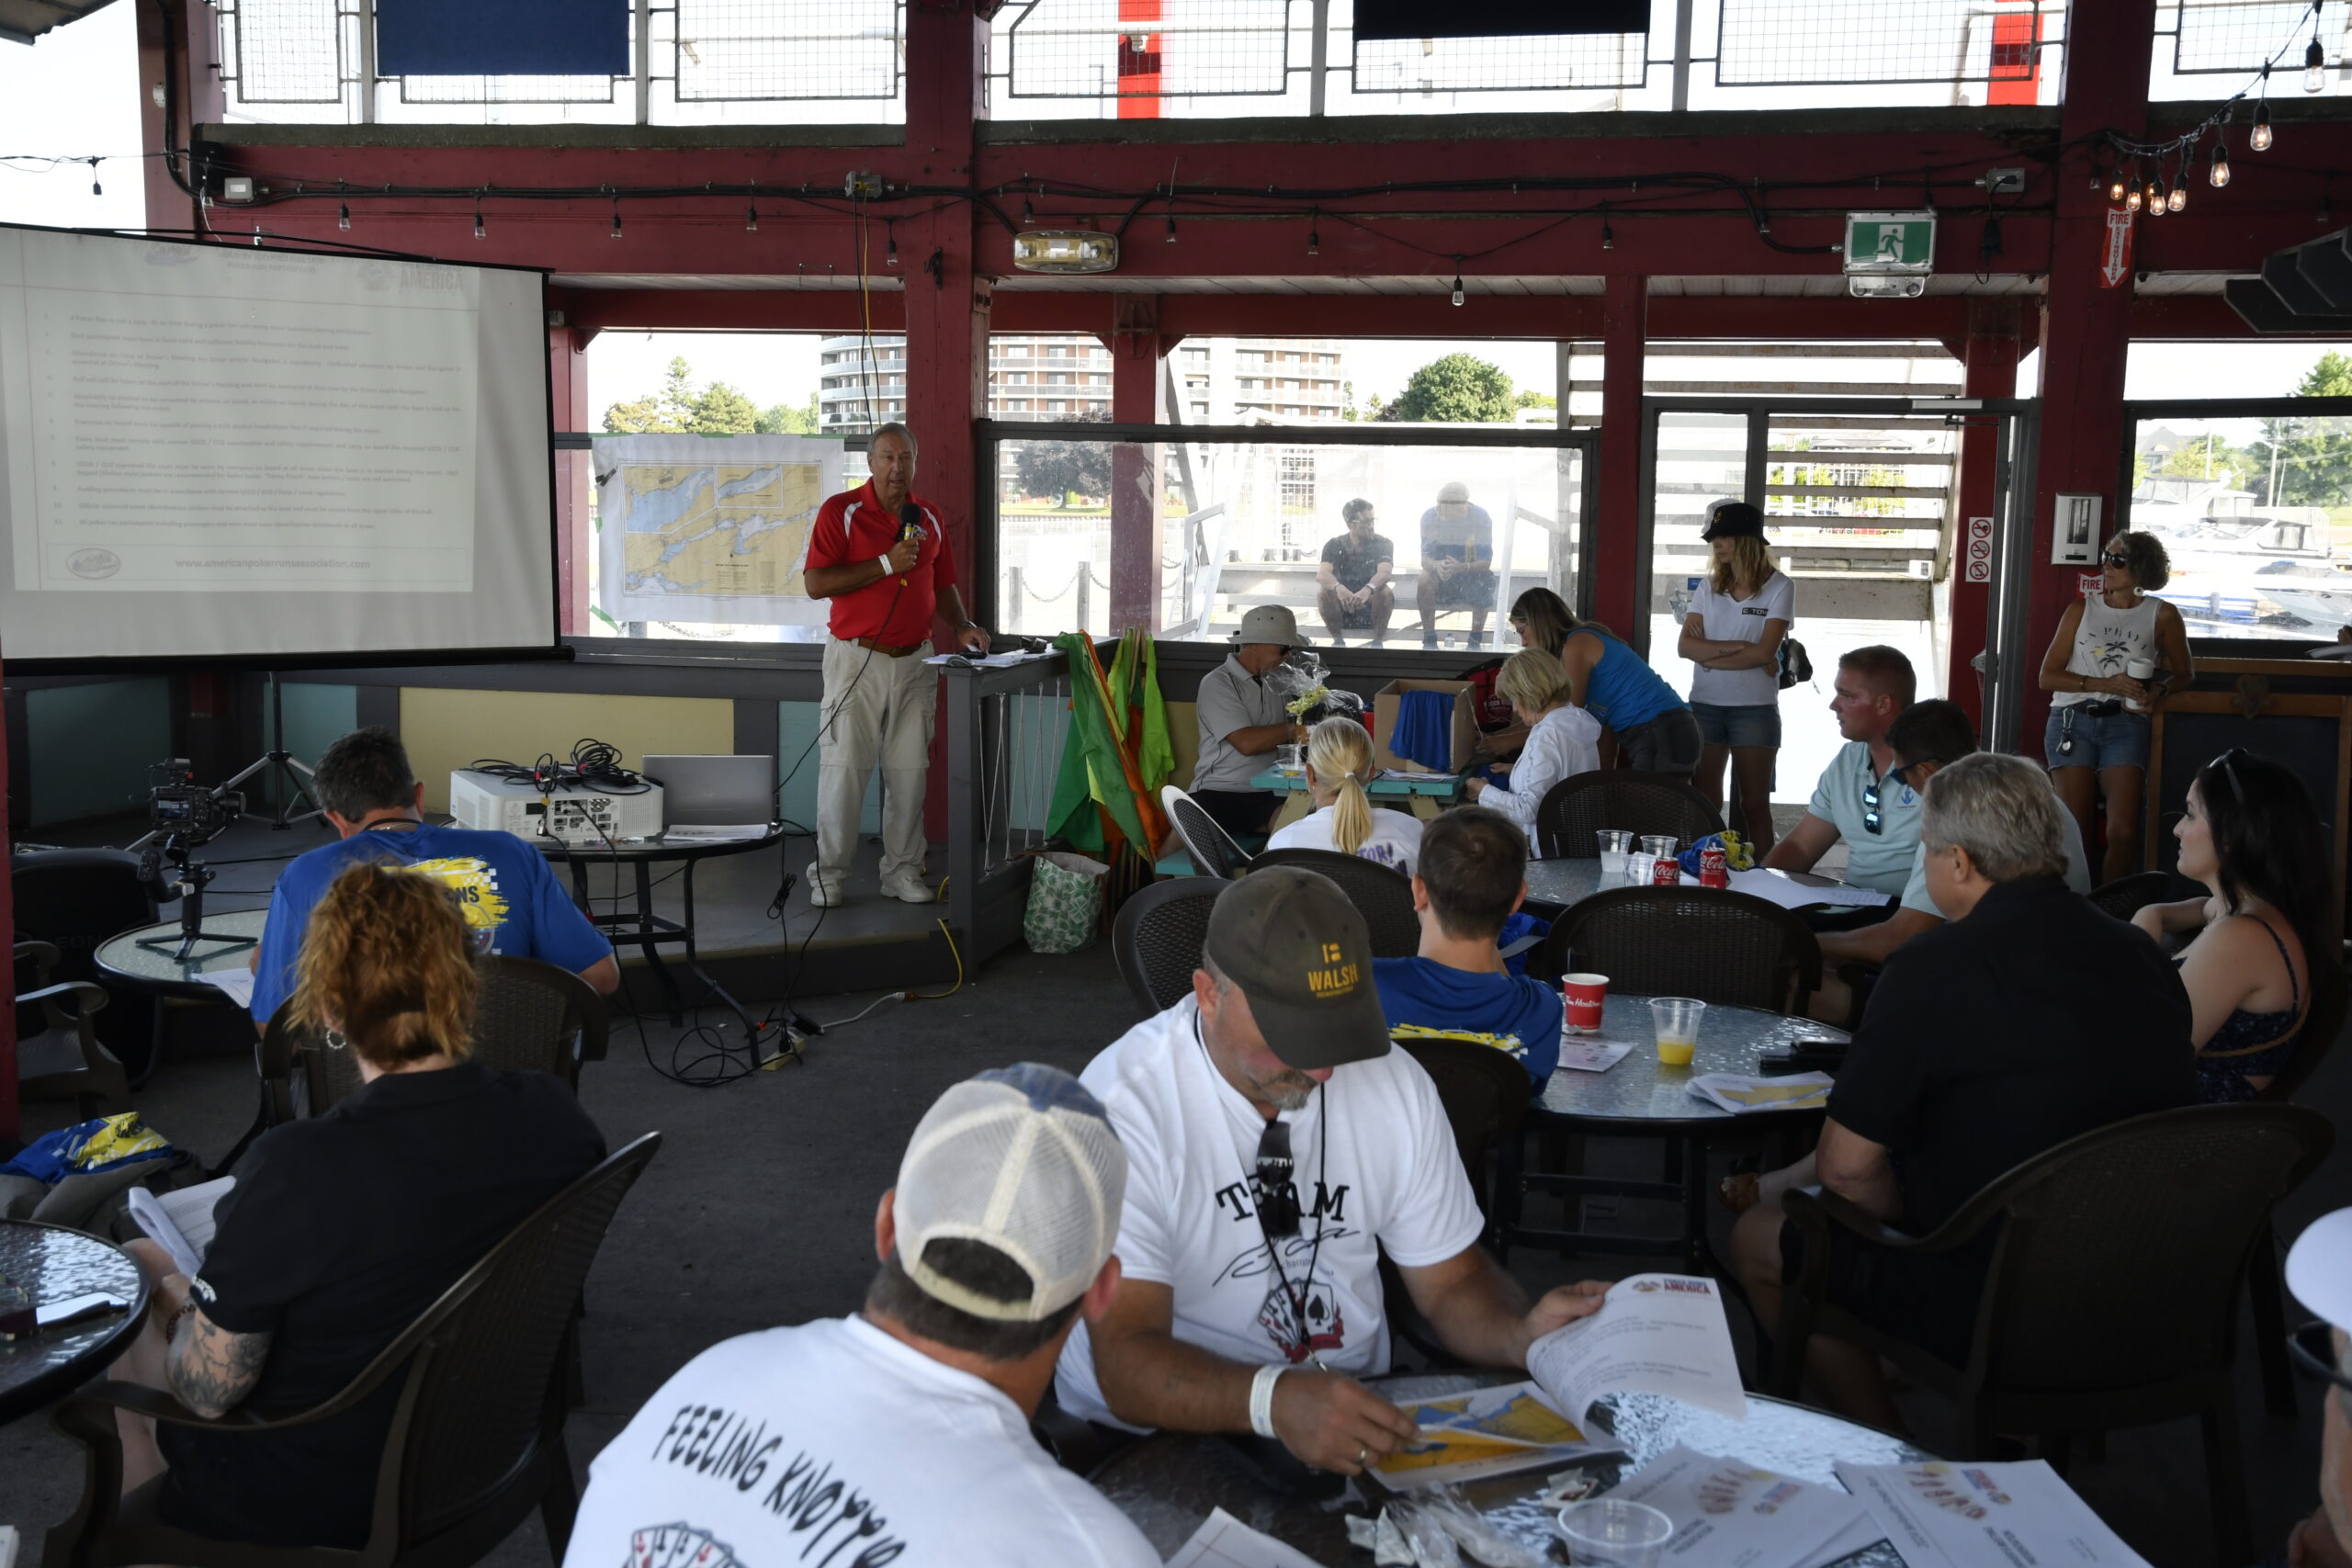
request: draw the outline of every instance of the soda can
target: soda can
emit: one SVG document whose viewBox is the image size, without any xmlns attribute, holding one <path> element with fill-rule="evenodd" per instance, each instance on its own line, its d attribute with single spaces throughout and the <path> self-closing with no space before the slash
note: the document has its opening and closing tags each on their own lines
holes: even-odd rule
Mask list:
<svg viewBox="0 0 2352 1568">
<path fill-rule="evenodd" d="M 1729 882 L 1727 853 L 1720 843 L 1703 847 L 1700 852 L 1700 870 L 1699 878 L 1702 885 L 1713 887 L 1728 887 Z"/>
<path fill-rule="evenodd" d="M 1669 886 L 1679 886 L 1681 880 L 1681 872 L 1679 860 L 1671 855 L 1658 857 L 1653 870 L 1652 880 L 1654 885 Z"/>
</svg>

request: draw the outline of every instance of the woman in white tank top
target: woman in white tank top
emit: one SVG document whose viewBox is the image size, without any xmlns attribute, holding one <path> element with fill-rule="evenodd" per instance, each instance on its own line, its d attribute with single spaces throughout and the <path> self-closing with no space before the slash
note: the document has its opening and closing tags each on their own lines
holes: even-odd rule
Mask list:
<svg viewBox="0 0 2352 1568">
<path fill-rule="evenodd" d="M 2170 688 L 2185 682 L 2193 672 L 2183 620 L 2176 607 L 2151 595 L 2168 580 L 2168 560 L 2161 544 L 2146 532 L 2127 531 L 2115 535 L 2101 550 L 2102 591 L 2075 601 L 2064 614 L 2039 671 L 2041 688 L 2052 694 L 2044 753 L 2054 788 L 2076 820 L 2090 864 L 2102 867 L 2101 885 L 2132 873 L 2138 858 L 2152 714 Z M 2098 852 L 2101 800 L 2107 818 L 2103 863 Z"/>
</svg>

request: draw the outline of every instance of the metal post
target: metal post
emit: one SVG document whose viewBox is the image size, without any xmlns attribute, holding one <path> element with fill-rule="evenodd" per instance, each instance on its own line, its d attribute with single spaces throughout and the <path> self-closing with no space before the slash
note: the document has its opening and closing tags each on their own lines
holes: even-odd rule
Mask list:
<svg viewBox="0 0 2352 1568">
<path fill-rule="evenodd" d="M 1313 0 L 1311 14 L 1310 93 L 1308 113 L 1310 117 L 1320 118 L 1326 114 L 1329 21 L 1329 0 Z"/>
<path fill-rule="evenodd" d="M 635 123 L 641 126 L 650 124 L 652 65 L 650 28 L 651 0 L 633 0 L 636 35 L 634 55 L 635 79 Z"/>
<path fill-rule="evenodd" d="M 1017 564 L 1008 568 L 1006 600 L 995 618 L 1000 629 L 1008 632 L 1021 632 L 1026 629 L 1025 610 L 1026 598 L 1023 581 L 1023 569 Z"/>
<path fill-rule="evenodd" d="M 356 0 L 356 13 L 358 34 L 358 118 L 361 125 L 374 124 L 377 118 L 376 95 L 378 51 L 375 0 Z"/>
<path fill-rule="evenodd" d="M 1076 592 L 1075 628 L 1091 634 L 1091 558 L 1083 558 L 1080 561 L 1074 585 Z"/>
<path fill-rule="evenodd" d="M 1686 112 L 1690 106 L 1690 81 L 1691 59 L 1694 0 L 1677 0 L 1675 24 L 1675 51 L 1673 67 L 1671 108 L 1676 112 Z"/>
<path fill-rule="evenodd" d="M 980 670 L 949 668 L 943 670 L 946 735 L 949 896 L 951 921 L 961 932 L 972 964 L 980 962 L 977 945 L 981 878 L 987 859 L 979 830 L 986 778 L 981 716 Z"/>
</svg>

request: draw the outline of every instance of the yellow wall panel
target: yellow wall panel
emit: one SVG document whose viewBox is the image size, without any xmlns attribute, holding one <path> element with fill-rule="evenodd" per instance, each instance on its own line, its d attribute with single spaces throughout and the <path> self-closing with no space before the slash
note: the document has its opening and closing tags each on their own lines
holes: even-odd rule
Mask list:
<svg viewBox="0 0 2352 1568">
<path fill-rule="evenodd" d="M 1198 755 L 1198 729 L 1195 703 L 1170 701 L 1166 705 L 1167 717 L 1174 770 L 1170 782 L 1188 788 Z"/>
<path fill-rule="evenodd" d="M 427 810 L 447 811 L 448 774 L 480 759 L 495 758 L 527 765 L 545 751 L 567 758 L 576 741 L 590 737 L 621 749 L 625 766 L 636 767 L 644 754 L 725 754 L 734 751 L 731 700 L 423 688 L 403 688 L 401 694 L 401 736 L 417 776 L 424 785 Z"/>
</svg>

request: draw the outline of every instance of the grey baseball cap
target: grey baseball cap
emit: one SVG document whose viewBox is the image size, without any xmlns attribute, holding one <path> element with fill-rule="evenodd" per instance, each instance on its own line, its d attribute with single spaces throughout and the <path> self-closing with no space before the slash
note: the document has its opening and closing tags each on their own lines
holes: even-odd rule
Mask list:
<svg viewBox="0 0 2352 1568">
<path fill-rule="evenodd" d="M 1367 921 L 1334 881 L 1297 867 L 1275 866 L 1247 874 L 1222 893 L 1213 907 L 1204 951 L 1221 974 L 1242 990 L 1258 1026 L 1275 1055 L 1293 1069 L 1320 1069 L 1380 1057 L 1389 1050 L 1388 1027 L 1374 980 Z"/>
</svg>

